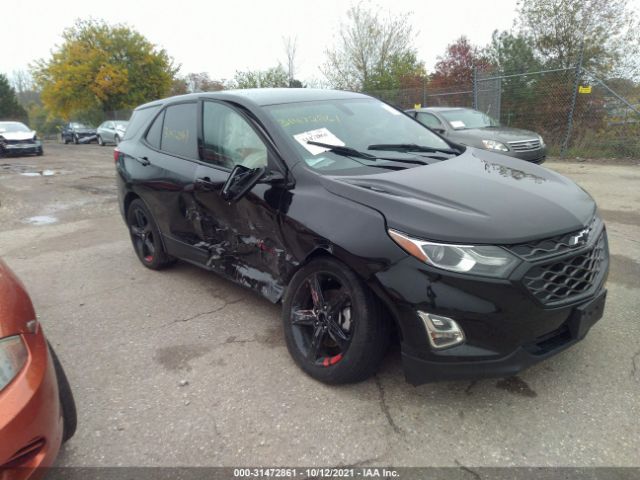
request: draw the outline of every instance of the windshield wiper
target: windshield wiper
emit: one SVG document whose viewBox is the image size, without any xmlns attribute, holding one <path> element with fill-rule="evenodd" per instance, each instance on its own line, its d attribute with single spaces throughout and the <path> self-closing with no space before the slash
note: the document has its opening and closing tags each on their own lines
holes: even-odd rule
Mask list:
<svg viewBox="0 0 640 480">
<path fill-rule="evenodd" d="M 461 152 L 450 149 L 437 148 L 408 143 L 406 144 L 378 144 L 370 145 L 366 148 L 369 150 L 384 150 L 406 152 L 419 152 L 442 153 L 457 155 Z"/>
<path fill-rule="evenodd" d="M 318 146 L 329 149 L 329 151 L 345 156 L 361 158 L 373 161 L 377 161 L 381 160 L 416 165 L 428 165 L 430 164 L 418 159 L 403 159 L 380 157 L 368 154 L 346 146 L 339 146 L 320 142 L 310 141 L 306 141 L 307 144 Z M 393 169 L 394 167 L 383 165 L 371 165 L 362 163 L 362 165 Z"/>
<path fill-rule="evenodd" d="M 320 142 L 312 141 L 308 141 L 305 143 L 312 145 L 321 147 L 326 148 L 335 153 L 341 155 L 355 157 L 363 158 L 377 161 L 378 157 L 357 150 L 350 147 L 334 145 Z"/>
</svg>

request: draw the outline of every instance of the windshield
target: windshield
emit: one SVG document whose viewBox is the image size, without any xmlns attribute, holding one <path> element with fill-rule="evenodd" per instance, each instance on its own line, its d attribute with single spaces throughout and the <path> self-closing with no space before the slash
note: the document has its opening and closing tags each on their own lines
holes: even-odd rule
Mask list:
<svg viewBox="0 0 640 480">
<path fill-rule="evenodd" d="M 500 126 L 498 121 L 482 112 L 469 109 L 459 109 L 457 110 L 442 111 L 441 114 L 449 123 L 455 130 L 494 127 Z"/>
<path fill-rule="evenodd" d="M 23 124 L 18 122 L 0 122 L 0 133 L 26 132 L 32 132 L 29 128 Z"/>
<path fill-rule="evenodd" d="M 265 108 L 286 133 L 309 166 L 318 170 L 330 170 L 365 169 L 374 162 L 361 158 L 354 158 L 329 151 L 324 147 L 308 144 L 309 141 L 346 147 L 378 157 L 386 157 L 407 158 L 407 154 L 394 149 L 384 150 L 378 147 L 387 144 L 414 144 L 435 149 L 451 149 L 448 144 L 423 126 L 402 113 L 382 102 L 371 98 L 362 99 L 332 100 L 271 105 Z M 369 149 L 372 145 L 379 148 Z M 378 164 L 385 163 L 378 160 Z"/>
<path fill-rule="evenodd" d="M 115 121 L 113 122 L 116 128 L 126 128 L 127 124 L 128 126 L 128 121 Z"/>
<path fill-rule="evenodd" d="M 79 123 L 71 123 L 71 128 L 76 129 L 91 129 L 92 127 L 85 125 L 87 124 Z"/>
</svg>

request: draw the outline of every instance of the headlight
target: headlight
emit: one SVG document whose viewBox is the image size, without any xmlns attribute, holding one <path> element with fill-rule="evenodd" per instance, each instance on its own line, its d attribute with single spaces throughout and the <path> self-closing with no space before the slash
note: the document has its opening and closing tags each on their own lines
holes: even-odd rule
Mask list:
<svg viewBox="0 0 640 480">
<path fill-rule="evenodd" d="M 483 145 L 487 149 L 501 151 L 509 151 L 509 150 L 506 145 L 500 142 L 493 140 L 482 140 Z"/>
<path fill-rule="evenodd" d="M 444 244 L 425 241 L 413 238 L 389 228 L 388 233 L 395 242 L 408 253 L 420 260 L 432 266 L 453 272 L 500 278 L 506 278 L 520 262 L 518 258 L 498 246 L 479 246 Z"/>
<path fill-rule="evenodd" d="M 540 141 L 540 145 L 541 147 L 545 147 L 546 146 L 543 138 L 541 135 L 538 135 L 539 141 Z"/>
<path fill-rule="evenodd" d="M 28 354 L 27 350 L 20 336 L 12 336 L 0 340 L 0 391 L 10 383 L 21 370 L 27 362 Z"/>
</svg>

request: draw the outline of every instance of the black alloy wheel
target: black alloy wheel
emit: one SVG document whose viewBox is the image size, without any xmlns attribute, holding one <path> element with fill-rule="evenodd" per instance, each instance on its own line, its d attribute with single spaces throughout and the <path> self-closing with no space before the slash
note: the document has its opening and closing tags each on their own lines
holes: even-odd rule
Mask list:
<svg viewBox="0 0 640 480">
<path fill-rule="evenodd" d="M 296 273 L 289 286 L 283 304 L 283 320 L 287 345 L 291 354 L 301 368 L 311 376 L 326 383 L 350 383 L 364 380 L 375 373 L 385 353 L 389 337 L 388 323 L 382 316 L 378 301 L 369 290 L 349 268 L 332 258 L 323 258 L 311 262 Z"/>
<path fill-rule="evenodd" d="M 128 210 L 127 218 L 132 242 L 135 251 L 142 264 L 151 269 L 161 269 L 174 261 L 173 257 L 169 256 L 165 251 L 160 238 L 160 234 L 152 217 L 142 200 L 136 199 L 131 204 Z"/>
</svg>

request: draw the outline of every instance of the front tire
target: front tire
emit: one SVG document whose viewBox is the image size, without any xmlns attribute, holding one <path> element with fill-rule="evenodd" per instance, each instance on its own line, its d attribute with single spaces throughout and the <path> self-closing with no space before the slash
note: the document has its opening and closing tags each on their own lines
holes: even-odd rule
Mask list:
<svg viewBox="0 0 640 480">
<path fill-rule="evenodd" d="M 98 145 L 103 146 L 105 146 L 105 144 L 101 136 L 99 134 L 97 137 L 97 141 Z"/>
<path fill-rule="evenodd" d="M 76 133 L 73 137 L 73 143 L 77 145 L 79 144 L 79 138 L 77 134 Z"/>
<path fill-rule="evenodd" d="M 375 374 L 387 349 L 390 334 L 388 322 L 383 316 L 379 302 L 365 284 L 347 266 L 332 258 L 321 258 L 311 262 L 299 270 L 291 280 L 284 299 L 282 314 L 286 344 L 291 355 L 300 368 L 312 377 L 327 384 L 355 383 L 366 379 Z"/>
<path fill-rule="evenodd" d="M 143 201 L 139 199 L 135 199 L 129 207 L 127 214 L 127 221 L 134 250 L 142 264 L 146 267 L 155 270 L 163 269 L 175 261 L 175 259 L 166 253 L 161 238 L 160 233 L 154 220 L 151 214 Z"/>
</svg>

